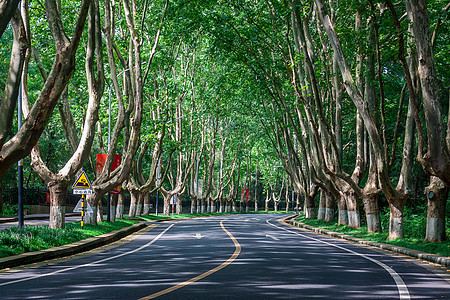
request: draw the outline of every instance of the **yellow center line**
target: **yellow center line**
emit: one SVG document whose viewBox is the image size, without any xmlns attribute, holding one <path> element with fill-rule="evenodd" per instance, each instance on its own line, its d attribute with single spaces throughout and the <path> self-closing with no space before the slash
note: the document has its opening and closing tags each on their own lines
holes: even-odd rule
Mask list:
<svg viewBox="0 0 450 300">
<path fill-rule="evenodd" d="M 222 220 L 220 224 L 222 229 L 226 232 L 233 242 L 235 246 L 235 250 L 232 256 L 226 261 L 220 265 L 202 274 L 181 283 L 172 287 L 165 289 L 161 291 L 139 299 L 140 300 L 154 299 L 155 298 L 167 294 L 176 290 L 184 287 L 190 284 L 200 280 L 224 268 L 232 263 L 239 255 L 241 251 L 241 246 L 231 233 L 225 228 Z"/>
</svg>

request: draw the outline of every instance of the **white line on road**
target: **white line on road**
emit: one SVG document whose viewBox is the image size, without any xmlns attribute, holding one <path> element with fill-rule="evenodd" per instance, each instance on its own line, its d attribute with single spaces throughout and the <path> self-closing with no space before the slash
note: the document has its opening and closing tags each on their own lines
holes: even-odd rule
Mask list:
<svg viewBox="0 0 450 300">
<path fill-rule="evenodd" d="M 270 224 L 270 220 L 265 221 L 270 225 L 279 229 L 313 240 L 332 246 L 351 253 L 355 255 L 360 256 L 368 260 L 377 264 L 386 270 L 394 280 L 396 284 L 398 291 L 399 291 L 400 299 L 404 299 L 406 300 L 410 299 L 410 295 L 408 289 L 406 285 L 400 276 L 391 268 L 385 264 L 377 260 L 365 255 L 343 247 L 341 246 L 330 243 L 296 232 L 287 229 L 276 225 L 271 223 Z"/>
<path fill-rule="evenodd" d="M 2 283 L 0 283 L 0 286 L 4 286 L 13 284 L 39 278 L 53 275 L 77 269 L 79 268 L 91 266 L 97 264 L 117 258 L 134 253 L 143 249 L 151 245 L 163 236 L 170 228 L 174 226 L 174 224 L 171 224 L 170 226 L 163 231 L 157 236 L 152 240 L 144 245 L 131 251 L 126 252 L 110 257 L 89 263 L 75 266 L 63 269 L 49 273 L 34 276 L 20 279 Z"/>
<path fill-rule="evenodd" d="M 278 241 L 279 239 L 277 237 L 267 234 L 266 233 L 266 237 L 268 237 L 274 240 Z"/>
</svg>

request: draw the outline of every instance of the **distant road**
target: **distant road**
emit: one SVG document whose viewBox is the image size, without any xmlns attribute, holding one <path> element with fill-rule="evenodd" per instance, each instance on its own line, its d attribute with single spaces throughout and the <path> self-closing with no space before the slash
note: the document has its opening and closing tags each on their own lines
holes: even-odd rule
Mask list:
<svg viewBox="0 0 450 300">
<path fill-rule="evenodd" d="M 412 259 L 392 255 L 387 252 L 334 239 L 294 228 L 278 222 L 283 215 L 237 215 L 222 217 L 203 218 L 161 223 L 155 228 L 141 232 L 128 240 L 85 254 L 7 271 L 0 273 L 0 299 L 229 299 L 440 299 L 450 298 L 450 284 L 443 270 Z"/>
<path fill-rule="evenodd" d="M 31 215 L 25 216 L 24 225 L 48 225 L 49 223 L 49 215 L 47 214 L 38 214 L 34 215 Z M 69 215 L 66 215 L 65 220 L 66 223 L 81 221 L 81 216 L 77 214 L 78 215 L 74 215 L 74 213 L 70 213 Z M 2 229 L 13 226 L 18 226 L 18 221 L 14 221 L 10 222 L 4 222 L 6 223 L 1 222 L 0 225 L 0 229 Z M 8 218 L 0 218 L 1 219 L 10 219 Z M 37 217 L 37 219 L 33 219 L 33 217 Z"/>
</svg>

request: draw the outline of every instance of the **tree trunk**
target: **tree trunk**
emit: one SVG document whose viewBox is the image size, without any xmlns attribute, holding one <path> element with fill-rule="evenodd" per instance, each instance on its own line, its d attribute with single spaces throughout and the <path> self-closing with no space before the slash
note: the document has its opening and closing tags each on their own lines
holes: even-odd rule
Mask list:
<svg viewBox="0 0 450 300">
<path fill-rule="evenodd" d="M 118 195 L 116 194 L 111 194 L 110 203 L 110 220 L 111 222 L 115 222 L 116 216 L 116 208 Z"/>
<path fill-rule="evenodd" d="M 447 197 L 448 199 L 449 188 L 447 188 L 442 180 L 435 176 L 431 176 L 430 181 L 430 185 L 425 189 L 425 193 L 427 198 L 427 221 L 426 234 L 425 241 L 432 242 L 442 242 L 446 240 L 445 218 Z"/>
<path fill-rule="evenodd" d="M 378 204 L 379 193 L 375 192 L 373 193 L 363 193 L 362 199 L 364 204 L 364 208 L 366 216 L 367 224 L 367 231 L 370 232 L 382 232 L 380 213 L 379 209 Z"/>
<path fill-rule="evenodd" d="M 130 217 L 134 217 L 136 216 L 137 208 L 139 197 L 139 192 L 136 190 L 131 190 L 131 189 L 129 190 L 131 198 L 128 216 Z"/>
<path fill-rule="evenodd" d="M 193 214 L 196 212 L 196 208 L 198 208 L 198 206 L 196 206 L 196 204 L 197 200 L 195 196 L 192 198 L 191 199 L 191 206 L 190 213 Z"/>
<path fill-rule="evenodd" d="M 176 214 L 182 214 L 182 197 L 183 197 L 182 195 L 178 195 L 178 200 L 176 206 Z"/>
<path fill-rule="evenodd" d="M 119 195 L 117 197 L 117 204 L 116 215 L 116 219 L 123 219 L 124 209 L 124 193 L 122 190 Z"/>
<path fill-rule="evenodd" d="M 325 194 L 325 206 L 326 204 L 325 213 L 325 221 L 327 222 L 331 222 L 334 220 L 335 216 L 335 201 L 333 197 L 330 194 L 326 193 Z"/>
<path fill-rule="evenodd" d="M 390 213 L 389 232 L 389 240 L 398 239 L 404 239 L 404 228 L 403 217 L 404 205 L 406 201 L 406 197 L 405 199 L 398 197 L 400 198 L 394 199 L 389 202 Z"/>
<path fill-rule="evenodd" d="M 101 201 L 99 201 L 97 207 L 97 213 L 96 215 L 97 223 L 102 222 L 103 222 L 103 213 Z"/>
<path fill-rule="evenodd" d="M 338 199 L 337 201 L 338 211 L 338 225 L 349 225 L 349 219 L 350 219 L 348 206 L 347 206 L 345 194 L 341 194 Z"/>
<path fill-rule="evenodd" d="M 317 218 L 319 220 L 323 220 L 325 219 L 326 197 L 325 192 L 322 190 L 320 194 L 319 204 Z"/>
<path fill-rule="evenodd" d="M 93 205 L 92 203 L 94 203 L 96 196 L 95 194 L 91 195 L 87 195 L 86 198 L 86 202 L 90 204 L 92 211 L 91 213 L 87 213 L 85 214 L 84 223 L 87 224 L 97 225 L 97 205 Z"/>
<path fill-rule="evenodd" d="M 140 191 L 138 194 L 138 199 L 136 207 L 136 215 L 134 216 L 141 216 L 142 214 L 143 204 L 144 200 L 144 196 Z"/>
<path fill-rule="evenodd" d="M 48 183 L 48 186 L 50 194 L 50 211 L 49 228 L 65 228 L 65 209 L 66 197 L 69 184 L 69 181 L 56 181 Z"/>
<path fill-rule="evenodd" d="M 170 200 L 172 196 L 172 195 L 168 193 L 167 195 L 164 195 L 163 206 L 163 215 L 165 216 L 169 216 L 171 211 L 170 208 Z"/>
<path fill-rule="evenodd" d="M 307 195 L 305 201 L 304 207 L 305 217 L 311 219 L 315 218 L 315 210 L 314 195 Z"/>
<path fill-rule="evenodd" d="M 359 210 L 358 199 L 351 189 L 349 189 L 344 193 L 344 197 L 347 208 L 348 221 L 348 225 L 353 228 L 357 228 L 357 229 L 361 227 L 360 214 Z"/>
<path fill-rule="evenodd" d="M 224 212 L 223 200 L 219 200 L 221 201 L 218 203 L 220 203 L 219 212 L 222 213 Z"/>
<path fill-rule="evenodd" d="M 201 213 L 205 213 L 207 211 L 206 202 L 204 198 L 201 200 Z"/>
<path fill-rule="evenodd" d="M 150 205 L 151 207 L 150 200 L 150 193 L 146 193 L 144 196 L 143 211 L 143 215 L 149 215 L 150 213 Z"/>
</svg>

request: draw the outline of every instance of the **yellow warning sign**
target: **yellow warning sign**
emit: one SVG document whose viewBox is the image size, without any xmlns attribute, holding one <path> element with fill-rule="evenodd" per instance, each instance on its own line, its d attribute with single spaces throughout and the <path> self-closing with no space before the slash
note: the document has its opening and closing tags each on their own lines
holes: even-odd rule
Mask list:
<svg viewBox="0 0 450 300">
<path fill-rule="evenodd" d="M 92 188 L 90 183 L 84 171 L 82 171 L 78 178 L 73 185 L 72 188 L 77 189 L 90 189 Z"/>
</svg>

